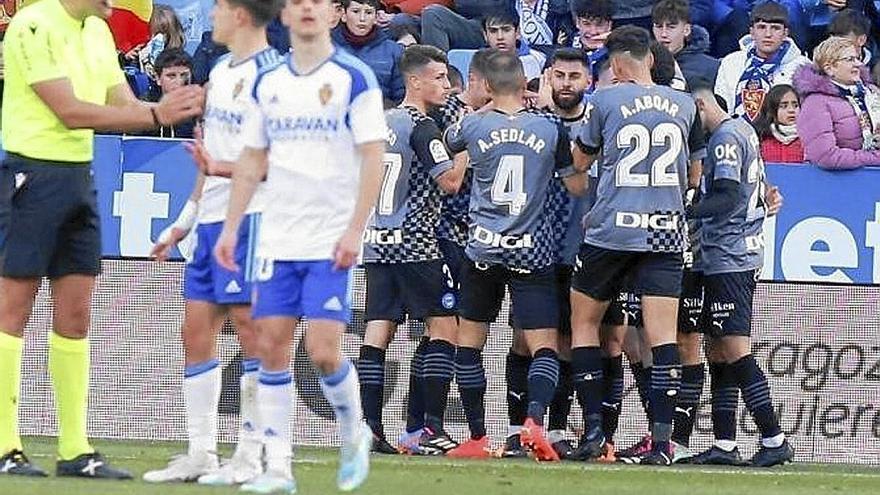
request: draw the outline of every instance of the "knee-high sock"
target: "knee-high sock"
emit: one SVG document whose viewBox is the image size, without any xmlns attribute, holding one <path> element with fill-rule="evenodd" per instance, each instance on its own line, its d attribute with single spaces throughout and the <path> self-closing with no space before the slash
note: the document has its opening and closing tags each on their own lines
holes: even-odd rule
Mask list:
<svg viewBox="0 0 880 495">
<path fill-rule="evenodd" d="M 185 400 L 190 455 L 200 455 L 217 452 L 217 411 L 221 389 L 222 373 L 217 359 L 211 359 L 204 362 L 191 364 L 185 367 L 183 385 Z"/>
<path fill-rule="evenodd" d="M 778 447 L 784 438 L 773 408 L 768 381 L 756 361 L 754 355 L 750 354 L 730 365 L 736 378 L 745 403 L 753 417 L 761 433 L 763 443 L 769 447 Z"/>
<path fill-rule="evenodd" d="M 442 430 L 448 396 L 451 382 L 455 373 L 455 346 L 446 340 L 431 340 L 426 346 L 425 353 L 423 375 L 425 422 L 427 426 L 435 431 Z"/>
<path fill-rule="evenodd" d="M 409 378 L 409 386 L 407 408 L 407 418 L 406 431 L 412 433 L 420 430 L 425 426 L 426 402 L 424 374 L 425 353 L 430 341 L 429 337 L 423 336 L 416 348 L 411 362 Z"/>
<path fill-rule="evenodd" d="M 511 349 L 506 358 L 506 367 L 505 371 L 507 388 L 507 404 L 510 433 L 518 432 L 519 428 L 524 424 L 527 413 L 528 403 L 528 382 L 529 368 L 532 362 L 531 356 L 525 356 L 514 353 Z"/>
<path fill-rule="evenodd" d="M 71 460 L 81 455 L 94 452 L 87 438 L 87 418 L 90 358 L 88 339 L 69 339 L 52 332 L 49 337 L 49 369 L 51 374 L 59 423 L 59 435 L 58 450 L 60 460 Z"/>
<path fill-rule="evenodd" d="M 244 358 L 242 362 L 242 374 L 240 380 L 240 412 L 239 441 L 236 449 L 250 458 L 259 457 L 262 449 L 259 427 L 260 423 L 258 412 L 257 398 L 259 378 L 259 360 L 254 358 Z"/>
<path fill-rule="evenodd" d="M 716 442 L 736 442 L 736 417 L 739 398 L 739 390 L 736 379 L 729 365 L 724 363 L 709 363 L 711 381 L 710 388 L 711 392 L 713 432 Z"/>
<path fill-rule="evenodd" d="M 543 425 L 544 417 L 547 407 L 552 400 L 558 383 L 559 365 L 557 352 L 547 348 L 543 348 L 536 351 L 529 369 L 528 379 L 529 401 L 527 414 L 537 425 Z"/>
<path fill-rule="evenodd" d="M 548 431 L 566 430 L 574 396 L 574 386 L 572 369 L 572 365 L 569 361 L 559 360 L 559 379 L 553 400 L 550 405 L 548 415 Z"/>
<path fill-rule="evenodd" d="M 619 418 L 621 411 L 623 394 L 624 382 L 622 362 L 622 355 L 603 359 L 604 379 L 602 409 L 603 430 L 607 441 L 612 442 L 618 428 Z"/>
<path fill-rule="evenodd" d="M 367 423 L 377 436 L 384 437 L 384 432 L 382 424 L 382 417 L 384 386 L 385 364 L 386 350 L 367 345 L 363 345 L 360 350 L 360 354 L 357 363 L 358 374 L 360 385 L 361 400 L 363 407 L 363 415 Z"/>
<path fill-rule="evenodd" d="M 0 383 L 0 456 L 4 455 L 10 451 L 22 449 L 18 428 L 18 406 L 20 394 L 23 339 L 0 331 Z"/>
<path fill-rule="evenodd" d="M 651 401 L 654 419 L 652 435 L 656 449 L 668 449 L 671 438 L 671 430 L 674 411 L 681 382 L 681 368 L 677 344 L 666 344 L 652 348 L 653 362 L 651 378 Z"/>
<path fill-rule="evenodd" d="M 579 404 L 582 409 L 584 417 L 585 431 L 601 425 L 601 412 L 602 390 L 604 379 L 604 375 L 602 367 L 601 349 L 597 347 L 577 347 L 572 350 L 572 368 L 574 385 L 577 395 Z"/>
<path fill-rule="evenodd" d="M 485 409 L 484 398 L 487 384 L 482 359 L 482 350 L 466 347 L 458 347 L 456 355 L 456 377 L 462 402 L 466 415 L 472 439 L 478 439 L 486 436 L 485 421 Z"/>
<path fill-rule="evenodd" d="M 675 442 L 685 446 L 689 446 L 689 441 L 692 434 L 703 387 L 705 375 L 704 365 L 701 363 L 696 365 L 682 366 L 681 388 L 673 419 L 674 423 L 672 438 Z"/>
<path fill-rule="evenodd" d="M 321 385 L 323 393 L 333 407 L 339 427 L 341 442 L 348 444 L 355 440 L 358 426 L 360 422 L 362 407 L 360 399 L 358 376 L 355 367 L 347 359 L 343 359 L 339 368 L 334 372 L 321 378 Z"/>
<path fill-rule="evenodd" d="M 289 422 L 293 406 L 293 389 L 292 376 L 289 370 L 270 371 L 261 368 L 259 379 L 257 396 L 262 435 L 265 448 L 267 471 L 290 477 L 292 452 L 292 441 Z"/>
<path fill-rule="evenodd" d="M 630 367 L 639 395 L 640 400 L 646 415 L 649 425 L 653 424 L 653 417 L 650 405 L 650 391 L 651 387 L 650 382 L 650 367 L 646 368 L 639 362 L 630 362 Z"/>
</svg>

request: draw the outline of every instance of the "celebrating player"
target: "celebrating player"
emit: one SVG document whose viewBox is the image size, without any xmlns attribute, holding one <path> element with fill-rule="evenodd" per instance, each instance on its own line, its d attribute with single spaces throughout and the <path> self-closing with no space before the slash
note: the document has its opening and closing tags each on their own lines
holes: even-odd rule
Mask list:
<svg viewBox="0 0 880 495">
<path fill-rule="evenodd" d="M 558 378 L 557 334 L 558 319 L 554 257 L 554 226 L 544 213 L 554 172 L 558 171 L 573 192 L 583 190 L 584 176 L 573 171 L 568 134 L 557 117 L 524 110 L 523 105 L 525 82 L 522 66 L 514 54 L 496 53 L 488 58 L 486 73 L 492 104 L 486 111 L 469 115 L 446 133 L 446 142 L 453 152 L 467 151 L 471 159 L 473 176 L 470 210 L 471 227 L 466 254 L 471 261 L 464 270 L 462 284 L 461 317 L 456 364 L 457 380 L 471 431 L 471 439 L 448 454 L 457 457 L 486 457 L 488 445 L 484 422 L 484 398 L 486 383 L 481 354 L 490 322 L 496 319 L 506 287 L 510 289 L 516 322 L 525 331 L 525 340 L 533 358 L 529 373 L 528 388 L 530 395 L 528 415 L 521 433 L 523 443 L 541 460 L 558 460 L 558 456 L 545 438 L 542 425 L 546 408 L 552 399 Z"/>
<path fill-rule="evenodd" d="M 742 462 L 735 440 L 736 426 L 736 410 L 740 392 L 761 433 L 761 447 L 751 461 L 752 466 L 765 467 L 791 462 L 794 452 L 780 427 L 773 408 L 768 381 L 751 352 L 751 322 L 754 292 L 763 260 L 764 242 L 762 228 L 765 215 L 765 177 L 758 136 L 752 126 L 743 118 L 730 118 L 719 105 L 712 90 L 704 87 L 696 89 L 694 94 L 703 124 L 711 133 L 701 186 L 702 199 L 687 211 L 689 215 L 700 220 L 701 225 L 699 254 L 694 265 L 702 272 L 705 291 L 701 326 L 709 337 L 709 357 L 712 382 L 712 415 L 715 443 L 710 449 L 694 457 L 691 462 L 698 464 L 723 464 L 736 465 Z"/>
<path fill-rule="evenodd" d="M 384 381 L 385 352 L 399 323 L 408 315 L 425 321 L 430 339 L 425 346 L 422 379 L 410 383 L 407 432 L 420 432 L 427 427 L 421 448 L 427 454 L 442 454 L 458 445 L 444 432 L 443 419 L 449 388 L 454 372 L 455 339 L 457 330 L 455 284 L 450 270 L 443 260 L 436 235 L 442 192 L 455 193 L 463 180 L 465 161 L 455 168 L 443 142 L 440 129 L 426 111 L 444 103 L 449 87 L 446 55 L 437 48 L 425 45 L 407 47 L 399 64 L 406 87 L 405 98 L 399 107 L 385 112 L 389 128 L 384 159 L 385 177 L 373 218 L 365 236 L 364 258 L 367 284 L 366 315 L 367 326 L 358 364 L 364 414 L 374 434 L 373 450 L 386 453 L 397 453 L 385 439 L 381 418 Z"/>
<path fill-rule="evenodd" d="M 337 483 L 343 492 L 357 488 L 367 478 L 372 434 L 363 419 L 356 368 L 340 354 L 340 338 L 350 317 L 350 271 L 359 253 L 364 229 L 379 193 L 386 130 L 381 91 L 372 72 L 358 59 L 333 47 L 329 30 L 333 6 L 329 0 L 288 0 L 282 12 L 282 21 L 289 27 L 293 51 L 277 69 L 261 74 L 254 87 L 255 106 L 246 112 L 243 137 L 245 147 L 233 174 L 233 186 L 226 221 L 214 253 L 224 268 L 238 269 L 235 254 L 241 220 L 258 184 L 265 179 L 266 201 L 258 237 L 252 315 L 258 326 L 261 365 L 258 389 L 259 415 L 266 456 L 266 473 L 243 486 L 243 490 L 262 493 L 297 490 L 291 471 L 292 443 L 289 422 L 292 405 L 292 381 L 289 365 L 293 330 L 303 316 L 310 320 L 304 336 L 305 347 L 321 375 L 322 391 L 335 410 L 342 443 Z"/>
<path fill-rule="evenodd" d="M 572 358 L 577 393 L 581 406 L 590 419 L 581 442 L 595 452 L 601 450 L 605 442 L 601 426 L 601 388 L 603 381 L 599 326 L 609 303 L 621 290 L 621 281 L 628 277 L 630 289 L 641 295 L 646 339 L 651 347 L 653 359 L 651 401 L 654 416 L 652 452 L 641 461 L 646 464 L 671 464 L 670 440 L 672 418 L 681 372 L 676 341 L 676 324 L 682 267 L 684 193 L 686 189 L 688 158 L 700 158 L 701 138 L 694 103 L 687 94 L 653 84 L 650 71 L 652 64 L 649 33 L 641 27 L 624 26 L 612 32 L 605 44 L 618 85 L 595 92 L 587 111 L 586 121 L 576 139 L 584 159 L 578 158 L 578 167 L 589 167 L 601 152 L 597 201 L 586 216 L 585 242 L 578 256 L 572 286 Z"/>
<path fill-rule="evenodd" d="M 186 364 L 183 384 L 189 440 L 189 454 L 174 459 L 165 469 L 145 473 L 144 480 L 150 482 L 187 481 L 198 479 L 201 483 L 216 484 L 244 483 L 262 473 L 262 444 L 256 429 L 256 397 L 259 362 L 257 353 L 255 328 L 250 316 L 251 287 L 248 272 L 251 265 L 248 255 L 255 240 L 251 238 L 263 204 L 255 195 L 246 211 L 248 218 L 240 228 L 236 262 L 245 269 L 236 272 L 220 267 L 213 258 L 213 248 L 222 229 L 231 187 L 231 168 L 243 148 L 241 117 L 252 95 L 252 88 L 257 75 L 279 64 L 282 58 L 266 42 L 266 24 L 276 16 L 281 5 L 280 1 L 242 0 L 217 0 L 213 13 L 213 40 L 229 47 L 231 53 L 220 60 L 210 73 L 204 125 L 204 148 L 199 144 L 193 152 L 204 172 L 200 168 L 192 195 L 175 223 L 161 234 L 152 254 L 161 260 L 167 258 L 171 249 L 195 226 L 197 239 L 194 258 L 186 264 L 184 278 L 185 315 L 182 330 Z M 218 471 L 217 454 L 217 413 L 222 379 L 216 349 L 216 337 L 227 314 L 235 324 L 244 356 L 242 363 L 239 443 L 231 460 Z"/>
</svg>

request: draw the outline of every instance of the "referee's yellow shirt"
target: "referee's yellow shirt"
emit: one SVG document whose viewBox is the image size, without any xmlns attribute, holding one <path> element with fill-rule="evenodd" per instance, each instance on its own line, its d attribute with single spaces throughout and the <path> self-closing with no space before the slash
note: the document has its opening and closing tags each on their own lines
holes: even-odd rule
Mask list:
<svg viewBox="0 0 880 495">
<path fill-rule="evenodd" d="M 8 26 L 4 40 L 5 82 L 2 106 L 2 144 L 4 149 L 33 159 L 68 162 L 90 162 L 93 158 L 93 129 L 69 130 L 30 87 L 33 83 L 64 78 L 69 79 L 77 99 L 100 105 L 106 104 L 109 89 L 126 82 L 119 65 L 111 33 L 105 21 L 93 16 L 81 21 L 70 16 L 58 0 L 42 0 L 18 11 Z"/>
</svg>

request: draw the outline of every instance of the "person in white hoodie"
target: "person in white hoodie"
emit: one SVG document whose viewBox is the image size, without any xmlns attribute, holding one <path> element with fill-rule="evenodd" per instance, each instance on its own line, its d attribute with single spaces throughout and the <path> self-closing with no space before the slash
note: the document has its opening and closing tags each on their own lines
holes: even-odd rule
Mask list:
<svg viewBox="0 0 880 495">
<path fill-rule="evenodd" d="M 740 41 L 741 50 L 730 54 L 722 59 L 715 84 L 715 93 L 726 100 L 728 112 L 732 115 L 739 115 L 750 121 L 754 120 L 760 113 L 764 98 L 771 87 L 780 84 L 790 84 L 795 70 L 799 67 L 810 63 L 809 59 L 802 55 L 801 50 L 789 36 L 788 21 L 788 13 L 785 7 L 775 2 L 767 2 L 755 7 L 752 12 L 750 34 L 743 37 Z"/>
</svg>

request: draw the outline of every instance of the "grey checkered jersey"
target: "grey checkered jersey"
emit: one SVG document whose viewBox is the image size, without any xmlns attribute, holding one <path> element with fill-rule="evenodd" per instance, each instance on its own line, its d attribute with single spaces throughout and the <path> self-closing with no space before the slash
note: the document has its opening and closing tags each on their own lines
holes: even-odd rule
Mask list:
<svg viewBox="0 0 880 495">
<path fill-rule="evenodd" d="M 589 154 L 601 156 L 592 167 L 597 168 L 598 181 L 595 202 L 585 218 L 585 243 L 606 249 L 636 252 L 682 252 L 685 246 L 684 201 L 689 160 L 701 159 L 705 153 L 702 129 L 697 119 L 694 101 L 690 95 L 664 86 L 644 86 L 633 83 L 624 83 L 596 91 L 588 104 L 584 122 L 576 139 L 582 150 Z"/>
<path fill-rule="evenodd" d="M 762 266 L 764 251 L 763 224 L 765 216 L 764 194 L 765 169 L 760 154 L 759 139 L 754 129 L 744 118 L 733 118 L 724 121 L 712 134 L 709 140 L 707 157 L 704 161 L 701 189 L 704 196 L 711 194 L 714 182 L 723 179 L 739 183 L 738 201 L 724 214 L 702 219 L 700 231 L 700 251 L 695 263 L 696 268 L 706 274 L 737 272 L 757 269 Z"/>
<path fill-rule="evenodd" d="M 560 176 L 556 173 L 556 179 L 551 187 L 550 196 L 547 212 L 553 222 L 556 248 L 556 263 L 568 265 L 573 265 L 584 236 L 583 217 L 593 200 L 589 195 L 579 196 L 573 196 L 567 190 Z M 577 136 L 578 128 L 582 123 L 584 114 L 582 111 L 578 117 L 561 119 L 571 137 Z"/>
<path fill-rule="evenodd" d="M 555 115 L 524 110 L 511 114 L 495 110 L 469 114 L 459 124 L 449 128 L 445 136 L 447 145 L 453 153 L 468 150 L 473 176 L 469 211 L 470 227 L 466 253 L 472 261 L 502 265 L 512 270 L 531 271 L 546 267 L 554 263 L 556 248 L 553 222 L 546 212 L 550 201 L 550 191 L 557 170 L 564 175 L 573 173 L 570 142 L 566 129 Z"/>
<path fill-rule="evenodd" d="M 440 129 L 432 119 L 411 107 L 399 107 L 385 112 L 388 129 L 388 134 L 384 159 L 385 172 L 381 192 L 370 223 L 365 232 L 363 258 L 365 263 L 407 263 L 434 260 L 442 258 L 436 234 L 440 212 L 442 192 L 435 181 L 438 176 L 452 168 L 453 164 L 443 143 Z"/>
<path fill-rule="evenodd" d="M 460 189 L 456 194 L 446 195 L 442 198 L 442 205 L 440 219 L 437 231 L 438 238 L 451 241 L 463 247 L 467 245 L 468 231 L 468 212 L 470 197 L 471 179 L 470 168 L 466 172 Z M 463 117 L 474 110 L 457 95 L 451 95 L 447 99 L 445 104 L 433 110 L 430 114 L 444 132 L 451 126 L 460 122 Z"/>
</svg>

